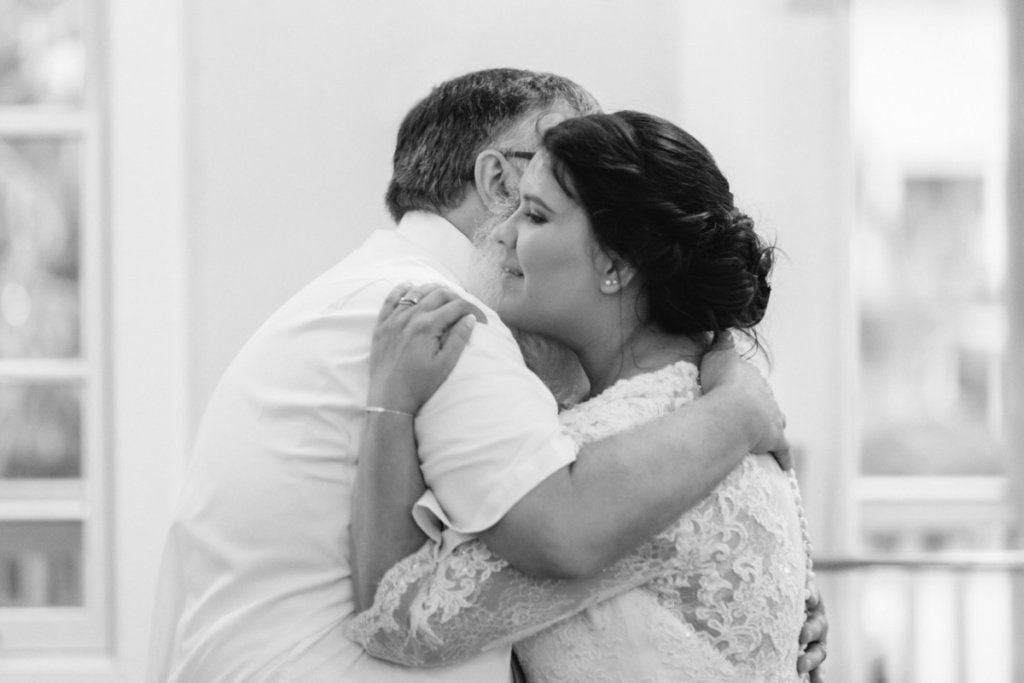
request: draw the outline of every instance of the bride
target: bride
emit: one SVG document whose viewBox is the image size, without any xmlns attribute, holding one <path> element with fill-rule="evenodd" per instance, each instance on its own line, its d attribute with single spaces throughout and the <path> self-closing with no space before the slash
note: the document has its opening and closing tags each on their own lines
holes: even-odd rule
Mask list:
<svg viewBox="0 0 1024 683">
<path fill-rule="evenodd" d="M 393 539 L 420 535 L 406 515 L 392 515 L 394 529 L 369 546 L 352 550 L 375 555 L 374 566 L 391 567 L 383 577 L 361 577 L 362 586 L 378 586 L 373 604 L 350 623 L 347 632 L 373 655 L 416 667 L 449 663 L 510 642 L 529 681 L 797 681 L 798 636 L 805 619 L 806 583 L 813 573 L 796 479 L 769 456 L 749 456 L 709 496 L 670 527 L 615 564 L 591 576 L 563 580 L 535 579 L 518 572 L 478 540 L 430 539 L 409 558 Z M 698 365 L 704 352 L 732 329 L 752 333 L 768 306 L 773 252 L 754 232 L 752 220 L 735 208 L 729 185 L 705 147 L 684 131 L 659 117 L 627 111 L 568 119 L 548 131 L 520 181 L 520 206 L 491 234 L 503 273 L 495 309 L 508 325 L 552 338 L 575 352 L 589 383 L 589 397 L 561 413 L 563 429 L 581 444 L 632 428 L 692 401 L 701 392 Z M 373 350 L 370 405 L 415 414 L 455 361 L 430 358 L 443 343 L 418 334 L 417 317 L 438 314 L 394 293 L 382 311 Z M 374 505 L 407 511 L 423 489 L 415 464 L 413 422 L 394 414 L 395 420 L 369 425 L 360 461 L 385 460 L 397 478 L 375 494 L 388 500 L 362 501 L 354 514 L 375 514 Z M 453 327 L 451 335 L 465 335 L 471 325 L 466 321 Z"/>
</svg>

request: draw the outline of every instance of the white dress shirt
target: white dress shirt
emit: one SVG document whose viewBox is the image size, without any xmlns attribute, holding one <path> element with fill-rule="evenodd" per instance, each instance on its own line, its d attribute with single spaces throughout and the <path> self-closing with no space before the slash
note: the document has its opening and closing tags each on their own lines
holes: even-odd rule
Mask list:
<svg viewBox="0 0 1024 683">
<path fill-rule="evenodd" d="M 152 676 L 161 681 L 413 681 L 480 682 L 510 680 L 508 648 L 492 652 L 459 666 L 427 670 L 406 669 L 373 659 L 341 634 L 354 611 L 348 553 L 350 504 L 368 385 L 368 361 L 372 332 L 382 302 L 393 286 L 402 282 L 441 282 L 466 296 L 463 285 L 475 252 L 469 240 L 442 217 L 422 212 L 407 213 L 396 230 L 377 230 L 361 247 L 293 297 L 254 334 L 228 368 L 215 391 L 203 419 L 165 551 L 151 657 Z M 452 373 L 416 417 L 416 432 L 428 493 L 416 506 L 415 517 L 428 534 L 458 540 L 489 528 L 540 481 L 575 459 L 577 447 L 560 429 L 554 398 L 526 367 L 510 333 L 493 311 L 484 307 L 489 322 L 475 327 L 472 338 Z"/>
</svg>

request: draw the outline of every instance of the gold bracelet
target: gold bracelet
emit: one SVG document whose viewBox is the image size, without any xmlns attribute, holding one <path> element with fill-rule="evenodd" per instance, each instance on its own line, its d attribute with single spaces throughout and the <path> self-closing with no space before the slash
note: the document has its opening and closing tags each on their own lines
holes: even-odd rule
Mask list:
<svg viewBox="0 0 1024 683">
<path fill-rule="evenodd" d="M 392 409 L 376 406 L 367 406 L 364 410 L 369 413 L 387 414 L 391 414 L 409 417 L 410 418 L 416 417 L 411 413 L 403 411 Z"/>
</svg>

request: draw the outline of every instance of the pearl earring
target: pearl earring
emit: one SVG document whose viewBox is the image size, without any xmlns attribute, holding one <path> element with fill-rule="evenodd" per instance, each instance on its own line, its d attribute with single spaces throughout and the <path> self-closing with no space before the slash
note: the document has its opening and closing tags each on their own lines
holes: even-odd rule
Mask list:
<svg viewBox="0 0 1024 683">
<path fill-rule="evenodd" d="M 618 284 L 616 279 L 606 279 L 604 282 L 605 286 L 610 287 Z"/>
</svg>

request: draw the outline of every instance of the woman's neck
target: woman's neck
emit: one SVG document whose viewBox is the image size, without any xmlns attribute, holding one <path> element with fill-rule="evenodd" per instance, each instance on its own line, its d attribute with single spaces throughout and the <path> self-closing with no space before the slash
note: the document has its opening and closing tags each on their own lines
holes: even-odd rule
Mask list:
<svg viewBox="0 0 1024 683">
<path fill-rule="evenodd" d="M 703 353 L 700 343 L 688 337 L 667 334 L 638 324 L 630 331 L 620 333 L 619 338 L 612 337 L 587 344 L 585 348 L 577 349 L 581 363 L 590 383 L 590 396 L 595 396 L 620 380 L 651 372 L 671 364 L 685 360 L 698 364 Z"/>
</svg>

